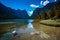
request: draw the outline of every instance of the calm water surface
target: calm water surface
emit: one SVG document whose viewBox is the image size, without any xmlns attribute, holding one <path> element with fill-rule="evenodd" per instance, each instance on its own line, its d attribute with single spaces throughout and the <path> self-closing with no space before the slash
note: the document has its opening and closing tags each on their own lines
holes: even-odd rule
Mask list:
<svg viewBox="0 0 60 40">
<path fill-rule="evenodd" d="M 60 31 L 59 31 L 60 30 L 60 27 L 59 28 L 58 27 L 46 26 L 46 25 L 42 25 L 42 24 L 36 22 L 36 23 L 33 23 L 35 21 L 31 19 L 13 19 L 13 20 L 9 20 L 10 22 L 15 22 L 15 23 L 23 26 L 17 27 L 9 32 L 8 32 L 2 35 L 2 37 L 0 37 L 0 40 L 15 40 L 15 39 L 11 39 L 16 37 L 16 40 L 20 39 L 20 36 L 24 36 L 24 38 L 22 37 L 22 39 L 26 40 L 24 38 L 27 37 L 27 40 L 28 40 L 28 36 L 30 36 L 30 34 L 32 34 L 35 35 L 35 36 L 32 36 L 30 37 L 31 40 L 31 37 L 33 38 L 33 40 L 40 40 L 39 38 L 43 38 L 41 40 L 57 40 L 57 39 L 60 39 L 59 37 L 60 37 L 59 35 Z M 13 31 L 16 31 L 17 32 L 17 35 L 14 37 L 12 33 Z M 26 36 L 24 36 L 25 34 Z M 37 39 L 34 39 L 37 38 Z M 37 31 L 37 30 L 39 30 Z M 35 34 L 36 34 L 36 35 Z M 36 37 L 35 36 L 36 36 Z M 35 38 L 34 38 L 35 37 Z"/>
<path fill-rule="evenodd" d="M 7 33 L 3 34 L 1 38 L 8 38 L 9 37 L 10 38 L 13 34 L 12 33 L 13 31 L 16 31 L 17 32 L 17 35 L 22 34 L 22 33 L 29 33 L 29 32 L 34 32 L 35 30 L 33 26 L 32 22 L 34 22 L 34 20 L 31 20 L 32 19 L 24 20 L 24 19 L 14 19 L 12 20 L 10 19 L 10 22 L 14 22 L 21 25 L 22 24 L 23 26 L 20 26 L 20 28 L 16 27 L 16 30 L 12 30 L 12 31 L 8 32 Z M 27 23 L 26 26 L 24 26 L 25 23 Z M 24 27 L 25 27 L 25 28 Z"/>
</svg>

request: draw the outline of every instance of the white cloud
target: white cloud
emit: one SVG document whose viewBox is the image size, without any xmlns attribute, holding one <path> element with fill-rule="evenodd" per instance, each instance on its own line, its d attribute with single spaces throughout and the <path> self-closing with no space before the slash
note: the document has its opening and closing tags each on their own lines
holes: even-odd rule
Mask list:
<svg viewBox="0 0 60 40">
<path fill-rule="evenodd" d="M 42 6 L 43 2 L 43 1 L 41 1 L 40 3 Z"/>
<path fill-rule="evenodd" d="M 44 6 L 48 4 L 50 2 L 47 0 L 43 3 Z"/>
<path fill-rule="evenodd" d="M 29 14 L 27 15 L 31 16 L 33 13 L 33 11 L 29 11 Z"/>
<path fill-rule="evenodd" d="M 57 0 L 54 1 L 56 2 Z"/>
<path fill-rule="evenodd" d="M 31 4 L 30 7 L 35 8 L 39 7 L 39 5 L 37 5 Z"/>
<path fill-rule="evenodd" d="M 40 4 L 45 6 L 46 5 L 49 3 L 51 3 L 47 0 L 43 2 L 42 0 L 40 3 Z"/>
</svg>

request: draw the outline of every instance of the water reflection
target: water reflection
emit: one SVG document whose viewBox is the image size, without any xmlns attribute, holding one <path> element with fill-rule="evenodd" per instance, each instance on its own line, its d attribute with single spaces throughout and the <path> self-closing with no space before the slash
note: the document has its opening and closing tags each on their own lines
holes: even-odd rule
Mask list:
<svg viewBox="0 0 60 40">
<path fill-rule="evenodd" d="M 29 20 L 26 22 L 31 23 L 35 20 Z"/>
<path fill-rule="evenodd" d="M 32 23 L 29 23 L 27 26 L 28 29 L 31 28 L 33 29 L 33 27 Z"/>
<path fill-rule="evenodd" d="M 32 32 L 36 31 L 35 30 L 32 23 L 34 20 L 29 20 L 27 21 L 28 23 L 25 29 L 23 28 L 19 28 L 21 29 L 17 32 L 23 33 L 25 33 L 28 32 L 26 33 Z"/>
<path fill-rule="evenodd" d="M 35 30 L 32 23 L 30 23 L 32 22 L 28 23 L 26 30 L 28 32 L 34 32 Z"/>
<path fill-rule="evenodd" d="M 27 26 L 25 27 L 23 23 L 19 21 L 22 25 L 23 24 L 22 28 L 21 25 L 19 29 L 18 30 L 17 26 L 15 31 L 19 34 L 18 35 L 21 33 L 25 33 L 28 32 L 35 31 L 35 30 L 32 23 L 34 20 L 23 20 L 24 23 L 26 23 L 28 22 Z M 13 31 L 15 30 L 11 30 L 11 31 L 6 33 L 3 35 L 1 36 L 4 37 L 6 38 L 7 36 L 11 36 Z M 21 21 L 22 21 L 22 20 L 21 19 Z M 24 21 L 25 21 L 26 22 L 24 22 Z M 23 28 L 24 27 L 26 28 Z"/>
<path fill-rule="evenodd" d="M 15 30 L 17 32 L 17 36 L 16 37 L 18 37 L 18 36 L 24 36 L 25 34 L 28 34 L 26 35 L 27 39 L 28 39 L 28 36 L 27 35 L 28 35 L 30 36 L 33 35 L 33 37 L 32 38 L 34 38 L 34 39 L 38 37 L 38 38 L 47 39 L 47 40 L 50 39 L 50 40 L 55 40 L 55 37 L 54 38 L 44 32 L 42 30 L 40 31 L 35 30 L 34 27 L 32 23 L 34 20 L 26 20 L 26 22 L 28 22 L 28 24 L 26 26 L 24 26 L 24 23 L 23 26 L 20 26 L 20 28 L 17 28 L 5 34 L 0 38 L 0 40 L 4 40 L 7 39 L 8 40 L 14 38 L 12 33 Z M 25 27 L 24 29 L 23 27 Z M 21 23 L 22 24 L 22 23 Z M 24 34 L 24 35 L 23 34 Z M 36 36 L 36 37 L 35 37 Z M 35 38 L 34 37 L 35 37 Z M 38 39 L 37 40 L 38 40 Z"/>
</svg>

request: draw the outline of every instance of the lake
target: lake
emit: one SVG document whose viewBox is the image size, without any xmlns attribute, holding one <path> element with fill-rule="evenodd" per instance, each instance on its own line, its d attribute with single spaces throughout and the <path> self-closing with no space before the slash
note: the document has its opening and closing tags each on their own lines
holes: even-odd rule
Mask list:
<svg viewBox="0 0 60 40">
<path fill-rule="evenodd" d="M 36 21 L 32 19 L 10 19 L 6 20 L 2 20 L 0 23 L 0 33 L 2 34 L 3 32 L 3 34 L 0 38 L 0 40 L 55 40 L 60 39 L 59 37 L 60 37 L 59 35 L 60 31 L 59 33 L 60 28 L 56 27 L 49 26 L 43 25 L 38 22 L 34 22 Z M 15 31 L 16 31 L 17 35 L 15 36 L 14 37 L 12 32 Z"/>
</svg>

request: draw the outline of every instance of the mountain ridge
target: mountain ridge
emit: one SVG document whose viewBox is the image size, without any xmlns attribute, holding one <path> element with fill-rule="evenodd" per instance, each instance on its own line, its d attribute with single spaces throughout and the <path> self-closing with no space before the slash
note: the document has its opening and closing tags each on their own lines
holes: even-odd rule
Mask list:
<svg viewBox="0 0 60 40">
<path fill-rule="evenodd" d="M 29 18 L 29 16 L 26 10 L 19 10 L 21 9 L 17 10 L 13 9 L 4 5 L 1 3 L 0 4 L 0 19 L 4 19 L 15 18 Z"/>
<path fill-rule="evenodd" d="M 31 18 L 39 17 L 39 16 L 44 10 L 46 13 L 53 8 L 55 8 L 55 6 L 58 7 L 55 5 L 58 5 L 60 1 L 55 2 L 51 3 L 50 3 L 45 6 L 42 8 L 37 8 L 34 10 L 32 15 Z"/>
</svg>

